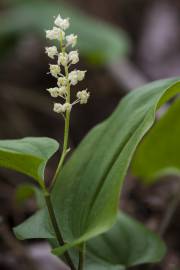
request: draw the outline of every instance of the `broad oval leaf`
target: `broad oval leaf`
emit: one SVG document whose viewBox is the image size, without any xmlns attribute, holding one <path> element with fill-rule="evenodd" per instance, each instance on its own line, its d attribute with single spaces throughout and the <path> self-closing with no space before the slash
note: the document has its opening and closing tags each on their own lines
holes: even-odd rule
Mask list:
<svg viewBox="0 0 180 270">
<path fill-rule="evenodd" d="M 159 262 L 163 257 L 165 255 L 166 249 L 165 245 L 160 238 L 142 224 L 134 219 L 129 217 L 128 215 L 121 212 L 118 215 L 117 221 L 109 231 L 87 242 L 86 250 L 85 269 L 88 270 L 124 270 L 129 267 L 141 264 Z M 16 228 L 15 232 L 18 237 L 18 232 L 25 233 L 30 239 L 32 236 L 32 226 L 34 229 L 34 236 L 35 234 L 35 230 L 38 237 L 49 239 L 52 246 L 57 246 L 56 241 L 54 243 L 55 236 L 46 212 L 46 210 L 39 210 L 34 217 L 27 220 L 22 228 Z M 72 255 L 75 265 L 78 260 L 78 253 L 74 252 Z M 41 224 L 41 229 L 40 231 L 36 231 L 40 228 L 37 224 Z"/>
<path fill-rule="evenodd" d="M 174 103 L 165 114 L 150 131 L 145 137 L 140 145 L 137 150 L 132 164 L 132 170 L 135 175 L 141 178 L 142 181 L 146 183 L 152 183 L 156 181 L 161 179 L 162 176 L 171 174 L 180 176 L 180 160 L 179 156 L 180 150 L 180 98 Z"/>
<path fill-rule="evenodd" d="M 87 255 L 89 255 L 91 259 L 89 259 L 87 263 L 92 260 L 95 263 L 96 258 L 97 260 L 96 264 L 98 265 L 100 259 L 104 264 L 108 264 L 113 270 L 118 269 L 121 267 L 125 267 L 126 268 L 141 264 L 158 262 L 162 259 L 165 254 L 166 249 L 165 245 L 160 238 L 144 226 L 144 225 L 125 214 L 121 212 L 118 214 L 118 218 L 116 224 L 107 232 L 91 240 L 87 244 Z M 88 270 L 90 269 L 87 267 Z M 116 267 L 119 266 L 119 268 Z"/>
<path fill-rule="evenodd" d="M 132 92 L 123 99 L 113 114 L 105 121 L 93 129 L 82 142 L 64 167 L 61 174 L 58 176 L 56 184 L 52 192 L 52 199 L 57 219 L 63 233 L 64 238 L 67 244 L 54 250 L 54 253 L 58 255 L 62 253 L 67 249 L 71 248 L 96 236 L 108 230 L 115 222 L 117 217 L 118 209 L 119 196 L 122 184 L 133 155 L 137 146 L 145 134 L 152 126 L 154 122 L 156 109 L 164 102 L 180 91 L 180 78 L 164 80 L 151 83 Z M 22 234 L 21 230 L 25 225 L 21 225 L 17 231 L 19 236 L 24 239 L 30 236 L 24 229 Z M 34 237 L 39 237 L 36 230 Z"/>
<path fill-rule="evenodd" d="M 129 50 L 130 42 L 125 32 L 109 25 L 108 24 L 97 19 L 94 19 L 89 16 L 70 6 L 64 1 L 60 1 L 57 3 L 43 0 L 39 1 L 30 0 L 28 1 L 24 1 L 12 6 L 10 10 L 0 17 L 0 35 L 2 40 L 4 40 L 14 36 L 18 37 L 33 31 L 37 33 L 45 39 L 45 34 L 44 30 L 51 28 L 53 17 L 58 15 L 59 11 L 63 17 L 71 17 L 71 23 L 70 32 L 78 34 L 78 46 L 82 54 L 88 58 L 92 62 L 105 64 L 104 63 L 115 60 L 120 56 L 126 54 Z"/>
<path fill-rule="evenodd" d="M 0 167 L 11 169 L 25 174 L 33 178 L 37 181 L 42 185 L 44 178 L 44 171 L 46 164 L 48 160 L 57 150 L 59 146 L 56 140 L 44 137 L 42 138 L 36 138 L 31 137 L 27 138 L 13 140 L 0 140 Z"/>
</svg>

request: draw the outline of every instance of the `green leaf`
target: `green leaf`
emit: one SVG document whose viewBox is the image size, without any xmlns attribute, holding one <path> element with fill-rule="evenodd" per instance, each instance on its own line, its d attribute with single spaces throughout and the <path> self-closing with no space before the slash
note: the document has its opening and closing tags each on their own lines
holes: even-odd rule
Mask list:
<svg viewBox="0 0 180 270">
<path fill-rule="evenodd" d="M 38 210 L 33 216 L 27 219 L 24 223 L 19 225 L 13 229 L 14 232 L 16 236 L 19 240 L 23 240 L 25 238 L 22 236 L 26 235 L 26 239 L 41 238 L 49 239 L 53 238 L 54 240 L 55 236 L 51 223 L 50 219 L 49 221 L 49 216 L 47 211 L 46 208 L 44 209 Z"/>
<path fill-rule="evenodd" d="M 116 224 L 107 232 L 91 240 L 87 244 L 86 265 L 85 269 L 90 270 L 124 270 L 128 267 L 146 263 L 153 263 L 158 262 L 162 259 L 165 254 L 166 248 L 164 244 L 160 238 L 142 224 L 134 219 L 125 214 L 121 212 L 118 216 Z M 51 227 L 50 222 L 47 218 L 44 211 L 41 210 L 37 216 L 41 216 L 42 228 L 37 234 L 42 236 L 40 238 L 47 237 L 50 239 L 54 239 L 53 229 Z M 40 226 L 36 226 L 36 219 L 31 220 L 31 218 L 25 222 L 28 222 L 24 228 L 29 235 L 30 239 L 32 236 L 32 225 L 36 229 Z M 77 262 L 77 257 L 73 259 Z M 52 240 L 49 241 L 52 243 Z"/>
<path fill-rule="evenodd" d="M 165 254 L 166 248 L 164 244 L 159 237 L 152 232 L 146 228 L 140 223 L 126 215 L 121 212 L 118 214 L 118 218 L 116 224 L 106 233 L 101 235 L 96 238 L 89 241 L 87 245 L 87 254 L 91 256 L 95 259 L 101 260 L 104 263 L 106 263 L 114 269 L 120 269 L 116 266 L 122 267 L 123 265 L 125 268 L 141 264 L 148 263 L 153 263 L 158 262 L 162 259 Z"/>
<path fill-rule="evenodd" d="M 68 5 L 61 1 L 59 3 L 55 3 L 48 1 L 38 1 L 30 0 L 32 1 L 19 2 L 19 4 L 13 5 L 9 11 L 0 16 L 0 39 L 5 44 L 5 39 L 9 39 L 9 37 L 16 36 L 22 37 L 28 33 L 26 32 L 34 32 L 36 33 L 45 39 L 45 29 L 51 28 L 53 23 L 53 17 L 61 13 L 63 17 L 71 17 L 71 26 L 69 31 L 78 34 L 78 45 L 80 52 L 88 58 L 92 63 L 106 63 L 115 60 L 120 56 L 126 54 L 129 50 L 129 40 L 127 36 L 123 31 L 91 17 Z"/>
<path fill-rule="evenodd" d="M 14 140 L 0 140 L 0 167 L 11 169 L 25 174 L 35 179 L 42 185 L 44 178 L 44 171 L 46 164 L 48 160 L 57 150 L 59 146 L 55 140 L 48 138 L 35 138 L 29 137 L 31 138 L 26 138 Z"/>
<path fill-rule="evenodd" d="M 58 255 L 63 253 L 64 251 L 90 239 L 108 230 L 115 222 L 117 217 L 118 209 L 119 196 L 122 185 L 133 155 L 139 143 L 143 137 L 152 126 L 155 120 L 155 112 L 162 100 L 165 101 L 180 91 L 180 78 L 163 80 L 152 83 L 133 91 L 122 100 L 113 114 L 105 121 L 93 129 L 85 138 L 65 165 L 60 176 L 59 176 L 52 192 L 52 197 L 55 213 L 60 227 L 63 233 L 64 239 L 67 244 L 54 250 L 54 253 Z M 23 240 L 29 237 L 29 233 L 23 228 L 27 225 L 22 224 L 17 231 Z M 38 237 L 37 230 L 33 237 Z M 41 220 L 41 227 L 43 223 Z"/>
<path fill-rule="evenodd" d="M 139 177 L 146 183 L 152 183 L 155 181 L 160 180 L 160 177 L 171 174 L 180 176 L 180 160 L 179 156 L 180 150 L 180 117 L 179 119 L 180 111 L 180 99 L 177 99 L 174 103 L 165 114 L 150 131 L 144 139 L 138 148 L 134 157 L 132 165 L 132 170 L 134 174 Z"/>
</svg>

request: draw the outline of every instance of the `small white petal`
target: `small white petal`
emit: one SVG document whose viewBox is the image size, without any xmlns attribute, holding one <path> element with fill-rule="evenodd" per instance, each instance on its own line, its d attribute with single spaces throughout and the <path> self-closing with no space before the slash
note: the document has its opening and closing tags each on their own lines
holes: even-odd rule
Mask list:
<svg viewBox="0 0 180 270">
<path fill-rule="evenodd" d="M 64 108 L 63 105 L 59 103 L 55 103 L 54 106 L 53 111 L 57 113 L 63 113 L 64 112 Z"/>
<path fill-rule="evenodd" d="M 77 35 L 71 34 L 69 35 L 67 35 L 66 38 L 67 46 L 70 46 L 75 47 L 77 43 Z"/>
<path fill-rule="evenodd" d="M 85 75 L 86 71 L 82 71 L 78 70 L 77 73 L 78 73 L 77 77 L 78 75 L 78 81 L 82 81 L 85 77 Z"/>
<path fill-rule="evenodd" d="M 72 85 L 76 85 L 78 82 L 78 74 L 76 70 L 73 71 L 72 70 L 69 74 L 69 78 L 68 76 L 70 82 L 71 82 Z"/>
<path fill-rule="evenodd" d="M 54 59 L 54 58 L 58 53 L 57 47 L 56 46 L 52 46 L 50 47 L 46 47 L 45 50 L 46 54 L 52 59 Z"/>
<path fill-rule="evenodd" d="M 69 56 L 69 61 L 73 64 L 75 64 L 79 62 L 79 55 L 77 51 L 72 51 L 70 52 L 68 58 Z"/>
<path fill-rule="evenodd" d="M 74 70 L 75 71 L 71 71 L 69 74 L 69 80 L 73 86 L 74 85 L 75 85 L 79 82 L 77 81 L 82 81 L 84 79 L 86 71 Z"/>
<path fill-rule="evenodd" d="M 86 91 L 88 90 L 87 89 L 77 92 L 77 97 L 80 101 L 80 104 L 86 104 L 90 96 L 90 93 Z"/>
<path fill-rule="evenodd" d="M 61 86 L 58 90 L 59 96 L 64 96 L 65 95 L 67 91 L 66 86 Z"/>
<path fill-rule="evenodd" d="M 59 113 L 63 113 L 67 111 L 71 111 L 72 107 L 73 106 L 69 103 L 65 103 L 63 104 L 59 103 L 55 103 L 54 106 L 53 110 L 55 111 L 53 112 Z"/>
<path fill-rule="evenodd" d="M 60 14 L 56 17 L 56 18 L 54 22 L 54 24 L 60 27 L 61 26 L 59 26 L 63 19 Z"/>
<path fill-rule="evenodd" d="M 58 62 L 59 66 L 60 64 L 64 66 L 66 66 L 68 63 L 68 54 L 66 53 L 60 53 L 58 57 Z"/>
<path fill-rule="evenodd" d="M 60 73 L 61 70 L 59 65 L 50 65 L 50 72 L 53 77 L 57 78 Z"/>
<path fill-rule="evenodd" d="M 69 20 L 69 18 L 64 19 L 59 15 L 58 15 L 54 22 L 56 26 L 60 27 L 63 31 L 64 30 L 68 29 L 70 25 Z"/>
<path fill-rule="evenodd" d="M 60 28 L 55 27 L 54 26 L 52 30 L 46 30 L 46 38 L 51 39 L 49 40 L 53 40 L 55 39 L 59 40 L 62 35 L 63 40 L 65 36 L 64 30 L 63 32 Z"/>
<path fill-rule="evenodd" d="M 46 90 L 50 93 L 51 96 L 55 98 L 59 96 L 58 89 L 60 88 L 57 87 L 53 87 L 55 88 L 50 88 Z"/>
<path fill-rule="evenodd" d="M 59 87 L 64 86 L 68 85 L 67 84 L 67 80 L 66 77 L 60 77 L 59 76 L 58 81 L 57 83 Z"/>
</svg>

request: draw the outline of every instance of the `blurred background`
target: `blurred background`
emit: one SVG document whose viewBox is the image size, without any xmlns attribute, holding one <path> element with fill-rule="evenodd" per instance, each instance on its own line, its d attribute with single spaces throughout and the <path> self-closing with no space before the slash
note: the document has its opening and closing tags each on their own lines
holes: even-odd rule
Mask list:
<svg viewBox="0 0 180 270">
<path fill-rule="evenodd" d="M 52 112 L 53 101 L 45 89 L 54 86 L 54 81 L 51 76 L 47 75 L 49 60 L 44 51 L 48 44 L 43 31 L 52 27 L 53 17 L 61 13 L 63 17 L 71 17 L 71 25 L 70 32 L 77 33 L 79 38 L 78 46 L 81 55 L 80 68 L 88 70 L 86 79 L 81 85 L 82 89 L 87 87 L 91 92 L 90 102 L 85 106 L 75 106 L 72 116 L 70 140 L 71 148 L 75 148 L 88 131 L 95 125 L 107 117 L 114 109 L 124 95 L 136 88 L 153 80 L 180 75 L 180 0 L 114 0 L 110 1 L 98 0 L 48 0 L 1 0 L 0 5 L 0 139 L 21 138 L 27 136 L 48 136 L 56 139 L 61 142 L 63 133 L 63 119 Z M 0 269 L 37 269 L 33 261 L 37 261 L 45 269 L 59 269 L 57 262 L 47 256 L 47 248 L 44 243 L 36 242 L 21 243 L 16 240 L 11 232 L 11 228 L 22 221 L 36 210 L 36 205 L 33 199 L 24 202 L 22 197 L 18 202 L 15 191 L 16 187 L 31 180 L 18 174 L 0 169 Z M 154 230 L 158 231 L 172 197 L 179 187 L 177 177 L 167 177 L 161 181 L 147 187 L 142 184 L 129 173 L 122 195 L 121 206 L 127 212 L 136 217 Z M 159 270 L 180 270 L 180 236 L 179 232 L 180 224 L 180 208 L 177 200 L 173 213 L 164 235 L 169 248 L 168 253 L 162 264 L 151 269 Z M 51 178 L 57 159 L 56 155 L 49 165 L 47 171 L 47 181 Z"/>
</svg>

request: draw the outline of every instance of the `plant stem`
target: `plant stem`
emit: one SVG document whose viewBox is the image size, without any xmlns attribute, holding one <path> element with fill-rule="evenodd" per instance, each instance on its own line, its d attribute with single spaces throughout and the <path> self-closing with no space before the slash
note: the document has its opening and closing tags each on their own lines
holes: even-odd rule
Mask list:
<svg viewBox="0 0 180 270">
<path fill-rule="evenodd" d="M 53 187 L 59 174 L 60 174 L 64 161 L 66 156 L 69 151 L 68 150 L 69 130 L 70 124 L 70 111 L 68 110 L 66 111 L 65 122 L 64 132 L 63 147 L 62 153 L 61 155 L 58 166 L 55 173 L 50 186 L 49 190 L 52 190 Z M 66 103 L 70 103 L 70 84 L 68 79 L 69 75 L 68 66 L 67 64 L 64 68 L 65 70 L 65 75 L 67 82 L 67 90 Z M 62 43 L 62 39 L 60 40 L 61 48 L 62 52 L 65 53 L 65 50 Z"/>
<path fill-rule="evenodd" d="M 49 214 L 56 236 L 57 239 L 60 246 L 63 246 L 65 243 L 59 227 L 57 221 L 53 207 L 51 200 L 51 197 L 50 192 L 54 186 L 56 180 L 60 173 L 66 156 L 69 151 L 68 148 L 69 133 L 70 121 L 70 110 L 66 110 L 65 121 L 64 131 L 63 148 L 61 156 L 56 170 L 51 183 L 49 190 L 45 190 L 44 195 L 45 193 L 45 199 Z M 70 103 L 70 83 L 68 77 L 69 77 L 68 64 L 64 66 L 66 80 L 67 82 L 66 89 L 67 93 L 66 98 L 66 103 Z M 72 260 L 67 250 L 64 254 L 65 259 L 71 270 L 76 270 L 76 269 Z M 60 40 L 60 46 L 62 53 L 66 53 L 65 51 L 65 47 L 63 47 L 63 38 L 61 33 Z"/>
<path fill-rule="evenodd" d="M 84 269 L 85 255 L 85 243 L 83 243 L 79 252 L 79 259 L 78 270 L 83 270 Z"/>
<path fill-rule="evenodd" d="M 53 178 L 51 184 L 49 188 L 49 190 L 53 190 L 52 189 L 54 185 L 58 175 L 60 174 L 61 170 L 62 167 L 66 156 L 68 152 L 68 141 L 69 133 L 70 117 L 70 112 L 68 111 L 67 110 L 66 115 L 65 122 L 64 135 L 63 150 L 60 158 L 59 163 Z"/>
<path fill-rule="evenodd" d="M 59 244 L 61 246 L 62 246 L 66 243 L 64 241 L 58 225 L 55 214 L 52 204 L 50 194 L 48 193 L 45 194 L 45 199 L 49 214 L 52 224 L 53 227 Z M 76 269 L 72 260 L 68 252 L 66 251 L 64 254 L 64 256 L 68 265 L 69 265 L 72 270 L 76 270 Z"/>
</svg>

